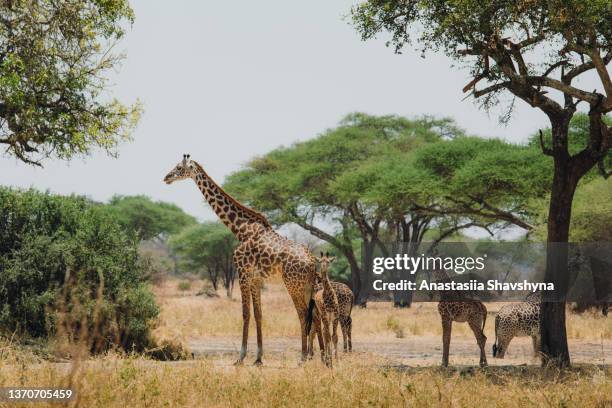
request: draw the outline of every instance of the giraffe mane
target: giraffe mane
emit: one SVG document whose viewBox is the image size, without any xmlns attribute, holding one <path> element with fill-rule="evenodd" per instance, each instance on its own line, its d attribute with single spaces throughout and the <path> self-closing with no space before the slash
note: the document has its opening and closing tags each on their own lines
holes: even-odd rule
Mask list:
<svg viewBox="0 0 612 408">
<path fill-rule="evenodd" d="M 237 207 L 241 209 L 254 218 L 259 223 L 263 226 L 269 229 L 272 229 L 272 226 L 264 215 L 252 209 L 241 203 L 233 197 L 228 193 L 211 178 L 206 172 L 201 165 L 194 160 L 192 160 L 198 170 L 206 176 L 210 182 L 214 185 Z"/>
</svg>

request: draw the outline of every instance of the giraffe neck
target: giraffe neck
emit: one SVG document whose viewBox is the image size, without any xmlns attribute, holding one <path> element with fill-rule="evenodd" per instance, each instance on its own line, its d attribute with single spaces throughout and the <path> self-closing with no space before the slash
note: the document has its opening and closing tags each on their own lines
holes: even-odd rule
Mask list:
<svg viewBox="0 0 612 408">
<path fill-rule="evenodd" d="M 322 277 L 322 283 L 324 291 L 329 292 L 333 291 L 332 290 L 331 282 L 330 281 L 328 277 L 328 273 L 327 269 L 322 269 L 321 273 Z"/>
<path fill-rule="evenodd" d="M 197 170 L 193 178 L 205 198 L 219 218 L 232 232 L 240 241 L 244 240 L 247 226 L 255 224 L 267 229 L 271 229 L 270 224 L 264 216 L 240 203 L 228 194 L 208 175 L 200 165 L 194 162 Z"/>
</svg>

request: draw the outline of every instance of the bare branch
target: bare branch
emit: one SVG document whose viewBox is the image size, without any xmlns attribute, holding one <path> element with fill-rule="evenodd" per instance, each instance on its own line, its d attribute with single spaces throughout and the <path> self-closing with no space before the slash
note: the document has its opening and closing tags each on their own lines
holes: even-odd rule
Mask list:
<svg viewBox="0 0 612 408">
<path fill-rule="evenodd" d="M 569 64 L 569 61 L 565 60 L 563 60 L 556 62 L 557 63 L 551 65 L 542 75 L 544 77 L 548 76 L 551 73 L 558 68 L 565 65 Z"/>
<path fill-rule="evenodd" d="M 447 230 L 436 239 L 432 243 L 431 247 L 435 247 L 443 240 L 455 233 L 463 229 L 474 227 L 478 227 L 483 229 L 493 237 L 494 233 L 490 230 L 490 226 L 494 224 L 492 223 L 483 224 L 476 222 L 470 222 L 463 224 L 459 225 L 455 225 L 454 227 Z"/>
<path fill-rule="evenodd" d="M 529 82 L 535 85 L 539 85 L 547 87 L 558 90 L 564 93 L 581 100 L 591 103 L 595 103 L 598 101 L 598 97 L 596 93 L 592 93 L 581 90 L 570 85 L 555 79 L 547 77 L 539 76 L 531 76 L 526 78 L 528 82 Z"/>
<path fill-rule="evenodd" d="M 599 76 L 605 91 L 608 100 L 612 100 L 612 81 L 608 72 L 606 68 L 606 64 L 600 55 L 597 51 L 593 51 L 588 54 L 592 61 Z"/>
<path fill-rule="evenodd" d="M 490 93 L 492 93 L 502 89 L 507 88 L 510 84 L 510 82 L 506 81 L 507 82 L 503 82 L 496 84 L 492 85 L 481 90 L 476 90 L 471 94 L 476 98 L 478 98 Z"/>
</svg>

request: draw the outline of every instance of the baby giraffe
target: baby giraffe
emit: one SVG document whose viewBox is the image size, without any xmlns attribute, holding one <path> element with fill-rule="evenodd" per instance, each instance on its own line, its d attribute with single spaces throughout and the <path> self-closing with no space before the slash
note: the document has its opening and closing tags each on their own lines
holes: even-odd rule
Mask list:
<svg viewBox="0 0 612 408">
<path fill-rule="evenodd" d="M 321 251 L 321 257 L 316 259 L 320 266 L 321 276 L 321 281 L 322 289 L 316 292 L 314 296 L 315 304 L 320 317 L 323 331 L 324 351 L 324 359 L 325 363 L 328 367 L 332 367 L 332 345 L 331 324 L 339 319 L 339 305 L 337 296 L 328 277 L 328 272 L 329 264 L 335 260 L 335 257 L 330 257 L 327 252 L 324 256 Z"/>
<path fill-rule="evenodd" d="M 338 300 L 339 313 L 337 318 L 332 322 L 332 339 L 336 360 L 338 357 L 338 337 L 337 328 L 339 323 L 342 332 L 343 340 L 343 348 L 344 352 L 352 352 L 352 321 L 351 314 L 354 301 L 354 295 L 352 291 L 346 284 L 334 281 L 330 281 L 332 288 L 335 292 Z M 321 357 L 324 362 L 324 345 L 320 328 L 321 320 L 317 312 L 315 317 L 315 302 L 314 297 L 309 305 L 309 314 L 312 314 L 312 322 L 308 324 L 311 328 L 309 331 L 309 356 L 312 358 L 314 354 L 313 345 L 313 337 L 316 332 L 322 353 Z M 321 278 L 317 275 L 317 280 L 314 289 L 314 294 L 323 290 L 322 282 Z"/>
</svg>

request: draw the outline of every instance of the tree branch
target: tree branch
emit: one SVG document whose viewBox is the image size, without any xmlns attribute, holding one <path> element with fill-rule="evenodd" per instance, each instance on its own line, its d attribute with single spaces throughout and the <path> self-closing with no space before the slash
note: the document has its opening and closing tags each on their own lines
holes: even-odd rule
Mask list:
<svg viewBox="0 0 612 408">
<path fill-rule="evenodd" d="M 598 51 L 590 51 L 588 54 L 592 61 L 599 76 L 605 91 L 608 100 L 612 102 L 612 81 L 608 72 L 606 68 L 606 64 L 600 55 Z"/>
<path fill-rule="evenodd" d="M 545 144 L 542 130 L 540 128 L 539 132 L 539 136 L 540 144 L 543 154 L 550 156 L 553 156 L 553 151 L 552 149 L 545 146 Z"/>
<path fill-rule="evenodd" d="M 608 171 L 606 170 L 604 160 L 602 159 L 597 163 L 598 169 L 602 177 L 607 180 L 611 175 L 612 177 L 612 170 Z"/>
<path fill-rule="evenodd" d="M 539 85 L 547 87 L 558 90 L 564 93 L 581 100 L 591 103 L 597 103 L 598 97 L 596 93 L 587 92 L 574 87 L 558 80 L 552 78 L 541 76 L 530 76 L 526 78 L 528 82 L 535 85 Z"/>
</svg>

